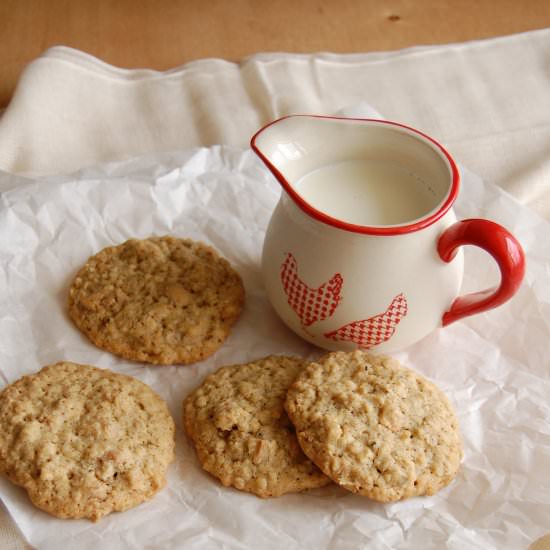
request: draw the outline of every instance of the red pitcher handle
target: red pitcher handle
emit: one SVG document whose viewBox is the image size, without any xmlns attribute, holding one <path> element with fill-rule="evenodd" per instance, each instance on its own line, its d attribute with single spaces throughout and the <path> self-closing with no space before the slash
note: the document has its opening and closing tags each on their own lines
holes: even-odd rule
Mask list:
<svg viewBox="0 0 550 550">
<path fill-rule="evenodd" d="M 525 257 L 521 245 L 507 230 L 498 224 L 487 220 L 479 219 L 467 219 L 455 223 L 444 231 L 440 236 L 437 247 L 441 259 L 446 262 L 450 262 L 456 254 L 459 246 L 466 245 L 475 245 L 487 251 L 495 260 L 500 268 L 501 280 L 498 287 L 461 296 L 455 299 L 449 311 L 445 312 L 442 318 L 442 325 L 445 326 L 464 317 L 497 307 L 512 297 L 519 288 L 525 273 Z"/>
</svg>

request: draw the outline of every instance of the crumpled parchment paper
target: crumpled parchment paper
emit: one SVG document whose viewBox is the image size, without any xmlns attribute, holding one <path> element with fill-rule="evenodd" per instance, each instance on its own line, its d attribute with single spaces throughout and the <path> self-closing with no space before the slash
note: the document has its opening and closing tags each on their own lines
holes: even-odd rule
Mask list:
<svg viewBox="0 0 550 550">
<path fill-rule="evenodd" d="M 87 521 L 58 520 L 32 507 L 24 491 L 1 478 L 0 495 L 28 541 L 41 550 L 65 548 L 187 548 L 335 549 L 442 548 L 454 549 L 523 548 L 550 530 L 550 225 L 504 193 L 463 169 L 463 184 L 456 212 L 461 217 L 488 217 L 508 227 L 524 245 L 527 255 L 526 282 L 513 300 L 502 307 L 439 330 L 396 357 L 436 383 L 448 394 L 458 413 L 465 449 L 464 463 L 455 482 L 435 496 L 382 505 L 332 486 L 310 492 L 267 500 L 224 487 L 202 470 L 181 429 L 181 404 L 184 397 L 218 366 L 252 360 L 271 353 L 308 355 L 317 351 L 289 331 L 272 311 L 262 287 L 259 264 L 265 229 L 281 190 L 252 152 L 218 146 L 106 165 L 70 176 L 44 178 L 33 181 L 0 173 L 0 385 L 5 385 L 48 364 L 64 359 L 108 368 L 140 378 L 166 399 L 178 426 L 176 462 L 170 467 L 167 486 L 153 500 L 127 512 L 112 514 L 96 524 Z M 247 292 L 246 310 L 228 340 L 214 357 L 192 366 L 155 367 L 125 361 L 94 348 L 69 321 L 66 311 L 67 289 L 81 263 L 105 246 L 153 235 L 170 234 L 202 240 L 216 247 L 242 274 Z M 493 261 L 483 252 L 467 250 L 465 289 L 478 290 L 496 283 L 498 275 Z"/>
</svg>

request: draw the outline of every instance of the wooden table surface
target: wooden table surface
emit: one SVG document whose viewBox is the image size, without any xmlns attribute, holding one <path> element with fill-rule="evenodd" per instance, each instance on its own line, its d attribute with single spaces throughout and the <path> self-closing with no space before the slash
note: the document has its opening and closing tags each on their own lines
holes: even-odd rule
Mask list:
<svg viewBox="0 0 550 550">
<path fill-rule="evenodd" d="M 123 67 L 145 67 L 164 70 L 198 58 L 217 57 L 238 61 L 249 55 L 263 51 L 312 52 L 361 52 L 391 50 L 417 45 L 457 42 L 508 34 L 550 26 L 550 0 L 221 0 L 0 0 L 0 28 L 2 40 L 0 51 L 0 108 L 8 103 L 20 74 L 25 65 L 52 45 L 62 44 L 86 51 L 110 63 Z"/>
</svg>

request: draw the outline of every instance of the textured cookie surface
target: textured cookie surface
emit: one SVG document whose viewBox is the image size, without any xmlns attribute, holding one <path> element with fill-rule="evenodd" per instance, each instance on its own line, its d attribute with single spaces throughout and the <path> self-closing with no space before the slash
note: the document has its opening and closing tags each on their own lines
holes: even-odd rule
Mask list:
<svg viewBox="0 0 550 550">
<path fill-rule="evenodd" d="M 219 479 L 224 485 L 250 492 L 265 498 L 322 486 L 331 482 L 307 458 L 299 447 L 294 431 L 283 406 L 287 388 L 305 365 L 302 360 L 288 357 L 272 356 L 247 364 L 224 367 L 206 378 L 202 385 L 185 399 L 183 408 L 185 430 L 193 442 L 199 459 L 204 469 Z"/>
<path fill-rule="evenodd" d="M 130 240 L 120 245 L 104 249 L 89 259 L 78 273 L 69 291 L 69 314 L 75 324 L 96 346 L 128 359 L 158 364 L 193 363 L 213 354 L 222 344 L 242 310 L 244 299 L 244 291 L 241 279 L 231 266 L 212 249 L 202 243 L 165 236 L 139 240 Z"/>
<path fill-rule="evenodd" d="M 0 471 L 16 484 L 25 487 L 33 504 L 49 513 L 61 518 L 88 518 L 94 521 L 113 511 L 123 511 L 149 499 L 165 485 L 165 473 L 174 456 L 174 423 L 163 400 L 141 381 L 103 369 L 66 362 L 62 362 L 44 368 L 35 374 L 21 378 L 0 393 Z"/>
<path fill-rule="evenodd" d="M 333 480 L 350 491 L 384 502 L 392 501 L 418 495 L 431 495 L 449 483 L 456 476 L 462 456 L 462 446 L 456 417 L 446 397 L 435 385 L 389 358 L 373 356 L 360 351 L 330 353 L 317 362 L 310 364 L 298 377 L 289 389 L 285 407 L 296 428 L 297 437 L 306 454 Z"/>
</svg>

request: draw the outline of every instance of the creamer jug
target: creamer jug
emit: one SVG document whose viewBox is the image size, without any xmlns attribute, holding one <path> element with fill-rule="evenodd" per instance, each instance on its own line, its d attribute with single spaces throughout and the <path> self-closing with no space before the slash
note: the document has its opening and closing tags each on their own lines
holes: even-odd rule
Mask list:
<svg viewBox="0 0 550 550">
<path fill-rule="evenodd" d="M 517 291 L 524 274 L 524 254 L 518 241 L 503 227 L 489 220 L 473 219 L 457 221 L 452 208 L 459 192 L 460 173 L 452 157 L 439 143 L 419 131 L 398 123 L 380 120 L 294 115 L 277 120 L 258 131 L 251 140 L 251 146 L 282 186 L 283 192 L 268 226 L 262 256 L 262 272 L 267 294 L 277 313 L 292 330 L 313 344 L 329 350 L 369 349 L 379 352 L 392 352 L 413 344 L 434 330 L 459 319 L 501 305 Z M 497 261 L 502 279 L 496 288 L 459 296 L 463 275 L 463 245 L 474 245 L 483 248 Z"/>
</svg>

